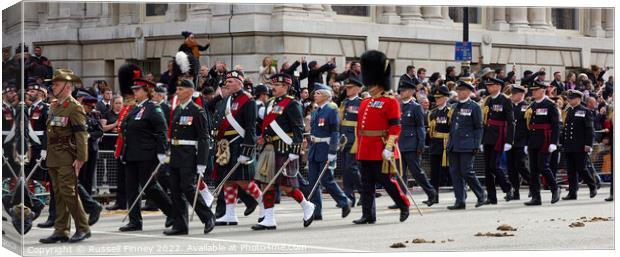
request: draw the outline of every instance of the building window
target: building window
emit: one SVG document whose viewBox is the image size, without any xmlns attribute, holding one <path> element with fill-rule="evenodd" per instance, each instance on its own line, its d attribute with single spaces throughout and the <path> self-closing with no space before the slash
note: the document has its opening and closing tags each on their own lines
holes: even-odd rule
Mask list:
<svg viewBox="0 0 620 257">
<path fill-rule="evenodd" d="M 166 12 L 168 8 L 168 4 L 146 4 L 146 10 L 145 14 L 147 17 L 160 16 L 165 16 Z"/>
<path fill-rule="evenodd" d="M 577 11 L 576 9 L 562 8 L 552 8 L 552 22 L 554 26 L 558 29 L 573 30 L 577 30 L 578 24 Z"/>
<path fill-rule="evenodd" d="M 454 22 L 458 23 L 462 23 L 463 21 L 463 7 L 449 7 L 449 16 Z M 480 18 L 481 14 L 480 13 L 481 9 L 476 7 L 469 7 L 468 16 L 469 14 L 469 23 L 473 23 L 478 24 L 480 23 Z"/>
<path fill-rule="evenodd" d="M 342 5 L 332 5 L 332 10 L 338 14 L 339 15 L 360 16 L 361 16 L 365 17 L 370 16 L 370 7 L 368 6 L 364 6 Z"/>
</svg>

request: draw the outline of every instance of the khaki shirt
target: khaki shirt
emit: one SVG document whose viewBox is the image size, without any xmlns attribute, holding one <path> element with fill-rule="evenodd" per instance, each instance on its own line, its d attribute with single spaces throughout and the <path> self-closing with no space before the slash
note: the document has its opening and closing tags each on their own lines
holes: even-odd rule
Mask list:
<svg viewBox="0 0 620 257">
<path fill-rule="evenodd" d="M 50 167 L 71 166 L 75 159 L 86 162 L 88 157 L 87 148 L 87 144 L 88 134 L 86 128 L 86 114 L 81 104 L 71 96 L 69 96 L 63 100 L 59 101 L 57 105 L 51 107 L 47 122 L 48 144 L 47 151 L 46 165 Z"/>
</svg>

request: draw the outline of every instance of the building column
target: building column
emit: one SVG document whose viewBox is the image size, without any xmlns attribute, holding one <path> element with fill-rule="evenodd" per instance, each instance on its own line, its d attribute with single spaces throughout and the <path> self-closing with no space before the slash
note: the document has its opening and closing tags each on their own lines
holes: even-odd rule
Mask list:
<svg viewBox="0 0 620 257">
<path fill-rule="evenodd" d="M 546 18 L 547 24 L 550 29 L 554 29 L 557 28 L 553 25 L 552 16 L 552 8 L 548 7 L 549 8 L 545 8 L 546 12 Z"/>
<path fill-rule="evenodd" d="M 607 9 L 603 9 L 604 18 L 605 22 L 603 27 L 608 38 L 613 38 L 614 34 L 614 9 L 610 8 L 605 8 Z"/>
<path fill-rule="evenodd" d="M 453 20 L 450 18 L 449 13 L 449 7 L 445 6 L 441 7 L 442 18 L 444 23 L 453 23 Z"/>
<path fill-rule="evenodd" d="M 528 30 L 530 27 L 528 22 L 527 9 L 526 7 L 512 7 L 510 8 L 509 9 L 509 16 L 510 30 L 513 31 L 521 31 Z"/>
<path fill-rule="evenodd" d="M 440 6 L 422 6 L 421 9 L 423 17 L 424 20 L 432 24 L 439 23 L 442 21 L 442 17 L 441 8 Z"/>
<path fill-rule="evenodd" d="M 326 16 L 331 17 L 335 16 L 336 14 L 335 10 L 334 12 L 331 5 L 327 4 L 323 4 L 323 8 Z"/>
<path fill-rule="evenodd" d="M 589 27 L 588 27 L 586 35 L 592 37 L 601 37 L 605 36 L 605 32 L 602 27 L 602 12 L 601 8 L 590 8 L 589 11 Z"/>
<path fill-rule="evenodd" d="M 401 20 L 400 16 L 397 13 L 397 9 L 395 5 L 388 5 L 386 6 L 381 6 L 382 11 L 378 18 L 378 22 L 380 23 L 387 24 L 400 24 Z"/>
<path fill-rule="evenodd" d="M 493 8 L 488 8 L 493 11 L 492 12 L 492 20 L 489 29 L 499 31 L 506 31 L 510 29 L 510 26 L 506 20 L 506 8 L 504 7 L 491 7 Z"/>
<path fill-rule="evenodd" d="M 531 7 L 533 8 L 528 8 L 528 13 L 529 23 L 532 28 L 537 29 L 549 29 L 549 27 L 546 18 L 547 13 L 544 7 Z"/>
<path fill-rule="evenodd" d="M 402 6 L 401 9 L 400 15 L 402 24 L 414 24 L 423 21 L 421 11 L 419 6 Z"/>
</svg>

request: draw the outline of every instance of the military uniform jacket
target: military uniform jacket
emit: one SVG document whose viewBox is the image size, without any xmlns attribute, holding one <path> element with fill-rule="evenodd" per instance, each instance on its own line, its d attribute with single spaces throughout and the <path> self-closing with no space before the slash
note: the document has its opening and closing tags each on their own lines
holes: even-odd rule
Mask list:
<svg viewBox="0 0 620 257">
<path fill-rule="evenodd" d="M 47 151 L 46 166 L 51 167 L 71 166 L 75 159 L 86 162 L 88 157 L 87 148 L 87 142 L 88 134 L 86 128 L 86 115 L 82 106 L 72 96 L 68 96 L 63 100 L 59 100 L 56 106 L 51 107 L 49 116 L 47 122 Z"/>
<path fill-rule="evenodd" d="M 470 99 L 464 103 L 458 102 L 452 105 L 453 111 L 450 122 L 450 132 L 447 150 L 451 152 L 471 152 L 480 147 L 483 131 L 483 127 L 482 112 L 480 107 L 477 103 Z"/>
<path fill-rule="evenodd" d="M 344 149 L 350 149 L 353 145 L 356 139 L 355 128 L 357 124 L 359 107 L 361 102 L 361 98 L 357 97 L 350 99 L 346 99 L 341 103 L 340 112 L 341 112 L 340 117 L 341 120 L 340 133 L 344 135 L 347 139 Z"/>
<path fill-rule="evenodd" d="M 513 114 L 515 122 L 515 129 L 513 141 L 513 147 L 523 147 L 527 145 L 527 137 L 528 131 L 526 123 L 525 114 L 528 108 L 528 104 L 524 101 L 517 104 L 513 104 Z"/>
<path fill-rule="evenodd" d="M 89 151 L 99 151 L 99 143 L 104 134 L 102 126 L 100 122 L 101 118 L 101 112 L 94 110 L 87 115 L 87 130 L 89 135 L 88 142 L 88 147 Z"/>
<path fill-rule="evenodd" d="M 401 103 L 401 129 L 398 146 L 401 152 L 411 152 L 424 149 L 425 135 L 425 120 L 421 105 L 411 99 L 409 102 Z"/>
<path fill-rule="evenodd" d="M 191 100 L 185 108 L 177 106 L 173 113 L 171 132 L 170 159 L 170 167 L 174 168 L 187 167 L 193 168 L 199 165 L 206 165 L 209 152 L 207 142 L 208 137 L 207 130 L 207 116 L 204 110 L 197 104 Z M 195 142 L 195 145 L 185 144 L 178 143 L 185 142 Z"/>
<path fill-rule="evenodd" d="M 484 134 L 482 142 L 485 145 L 495 145 L 495 151 L 503 151 L 503 147 L 504 143 L 513 145 L 514 135 L 514 113 L 513 113 L 511 100 L 504 95 L 500 93 L 496 98 L 488 97 L 483 108 L 484 122 L 485 120 Z"/>
<path fill-rule="evenodd" d="M 160 107 L 149 101 L 145 101 L 137 105 L 130 111 L 122 122 L 121 127 L 123 139 L 123 147 L 121 155 L 124 161 L 157 161 L 157 154 L 164 154 L 167 148 L 167 140 L 166 136 L 167 126 L 163 113 Z"/>
<path fill-rule="evenodd" d="M 301 103 L 293 98 L 292 96 L 284 95 L 286 96 L 274 97 L 267 102 L 267 107 L 265 110 L 263 123 L 261 127 L 261 135 L 263 138 L 264 142 L 271 142 L 274 144 L 275 152 L 279 154 L 285 154 L 292 153 L 297 155 L 301 154 L 301 144 L 303 140 L 304 127 L 302 114 Z M 290 145 L 285 144 L 280 138 L 274 141 L 271 140 L 278 135 L 268 123 L 269 117 L 270 114 L 275 117 L 274 121 L 280 126 L 283 131 L 289 135 L 292 140 L 292 144 Z M 284 108 L 280 107 L 280 103 L 284 101 L 288 101 Z"/>
<path fill-rule="evenodd" d="M 28 109 L 28 117 L 30 125 L 33 131 L 32 135 L 33 134 L 37 136 L 41 144 L 34 147 L 36 147 L 44 150 L 47 146 L 46 123 L 48 118 L 49 110 L 49 105 L 41 101 L 36 103 Z"/>
<path fill-rule="evenodd" d="M 333 103 L 327 103 L 312 113 L 311 122 L 311 138 L 324 139 L 330 138 L 328 142 L 309 142 L 309 149 L 308 158 L 310 161 L 321 162 L 326 161 L 328 154 L 336 154 L 338 149 L 339 129 L 338 130 L 339 120 L 337 106 Z"/>
<path fill-rule="evenodd" d="M 243 136 L 230 143 L 232 149 L 234 144 L 241 147 L 241 154 L 248 157 L 252 157 L 253 155 L 256 142 L 256 122 L 257 112 L 255 101 L 250 94 L 246 92 L 243 89 L 225 98 L 218 98 L 216 118 L 217 133 L 216 137 L 218 140 L 226 138 L 230 141 L 239 135 L 226 118 L 227 104 L 230 100 L 230 112 L 236 121 L 245 132 Z M 231 150 L 231 159 L 235 160 L 239 156 L 234 154 Z"/>
<path fill-rule="evenodd" d="M 444 150 L 444 139 L 437 136 L 440 134 L 449 134 L 450 130 L 450 109 L 451 107 L 446 104 L 443 108 L 436 108 L 430 111 L 428 115 L 429 124 L 430 144 L 430 155 L 442 155 Z"/>
<path fill-rule="evenodd" d="M 2 134 L 3 144 L 5 144 L 9 143 L 6 139 L 14 125 L 15 121 L 15 115 L 16 117 L 15 109 L 11 105 L 4 102 L 3 101 L 2 107 L 3 111 L 2 109 L 3 114 L 2 115 Z M 13 135 L 13 138 L 9 138 L 9 141 L 13 139 L 14 137 Z"/>
<path fill-rule="evenodd" d="M 566 116 L 563 128 L 563 134 L 561 139 L 561 143 L 565 152 L 585 152 L 585 146 L 592 146 L 593 140 L 593 128 L 592 113 L 585 107 L 581 105 L 574 107 L 568 107 L 566 111 Z"/>
<path fill-rule="evenodd" d="M 559 140 L 559 135 L 560 131 L 559 127 L 560 123 L 560 116 L 556 104 L 546 97 L 539 103 L 532 102 L 525 115 L 527 122 L 529 131 L 527 140 L 529 149 L 541 149 L 541 151 L 547 151 L 550 144 L 557 144 Z"/>
<path fill-rule="evenodd" d="M 361 120 L 358 119 L 357 127 L 358 149 L 356 156 L 357 160 L 367 160 L 376 161 L 383 160 L 382 153 L 386 146 L 385 141 L 392 140 L 396 140 L 400 134 L 401 128 L 400 121 L 401 117 L 400 106 L 399 102 L 393 96 L 383 96 L 372 97 L 362 100 L 358 113 L 362 114 Z M 380 136 L 367 136 L 369 132 L 375 131 L 383 134 Z M 395 150 L 395 158 L 399 158 L 398 152 Z"/>
</svg>

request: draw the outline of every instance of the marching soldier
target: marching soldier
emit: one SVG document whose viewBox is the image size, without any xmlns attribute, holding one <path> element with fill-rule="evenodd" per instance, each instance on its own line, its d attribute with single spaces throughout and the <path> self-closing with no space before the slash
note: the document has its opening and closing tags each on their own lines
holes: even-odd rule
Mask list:
<svg viewBox="0 0 620 257">
<path fill-rule="evenodd" d="M 89 195 L 92 194 L 93 182 L 93 177 L 96 171 L 96 166 L 99 148 L 99 142 L 103 135 L 103 129 L 100 122 L 101 118 L 101 113 L 94 108 L 97 102 L 97 98 L 85 92 L 79 91 L 78 94 L 78 99 L 81 95 L 85 96 L 81 99 L 81 103 L 85 110 L 87 116 L 86 120 L 87 126 L 87 131 L 89 135 L 88 142 L 88 152 L 89 160 L 88 160 L 80 173 L 79 182 L 84 188 Z"/>
<path fill-rule="evenodd" d="M 216 164 L 215 168 L 219 177 L 225 177 L 229 172 L 233 172 L 223 186 L 226 208 L 225 215 L 216 220 L 215 225 L 238 225 L 238 220 L 235 211 L 238 190 L 242 189 L 251 195 L 254 199 L 244 212 L 245 217 L 250 215 L 257 207 L 261 192 L 257 185 L 253 180 L 255 173 L 253 165 L 249 165 L 253 160 L 256 141 L 256 104 L 251 94 L 243 90 L 244 74 L 239 71 L 234 70 L 226 73 L 226 80 L 221 101 L 225 102 L 224 109 L 224 117 L 220 118 L 216 138 L 218 142 L 217 145 Z M 240 163 L 236 170 L 231 169 Z"/>
<path fill-rule="evenodd" d="M 356 198 L 354 194 L 354 190 L 360 190 L 361 186 L 361 180 L 358 162 L 355 157 L 357 148 L 356 143 L 356 129 L 358 117 L 358 112 L 361 99 L 358 95 L 363 87 L 363 83 L 356 78 L 352 77 L 344 81 L 346 97 L 341 104 L 340 109 L 340 118 L 341 122 L 340 127 L 340 133 L 346 137 L 346 142 L 341 153 L 343 178 L 343 190 L 345 194 L 351 202 L 351 207 L 355 206 Z"/>
<path fill-rule="evenodd" d="M 30 163 L 26 169 L 27 172 L 31 170 L 36 165 L 36 161 L 40 158 L 45 159 L 47 153 L 46 150 L 47 144 L 46 137 L 46 122 L 48 117 L 49 105 L 43 101 L 47 98 L 47 89 L 46 87 L 35 82 L 28 85 L 27 96 L 32 103 L 30 107 L 26 110 L 29 121 L 29 128 L 32 132 L 28 134 L 35 136 L 36 140 L 31 138 L 31 159 Z M 38 169 L 31 171 L 36 173 L 32 177 L 32 179 L 44 181 L 44 180 L 48 180 L 46 173 L 43 168 L 36 168 Z M 30 174 L 24 174 L 27 176 Z"/>
<path fill-rule="evenodd" d="M 281 72 L 270 77 L 274 97 L 268 102 L 261 128 L 261 135 L 257 141 L 262 150 L 257 165 L 256 180 L 266 184 L 275 179 L 271 187 L 264 189 L 261 208 L 259 215 L 259 223 L 251 227 L 255 230 L 273 230 L 277 227 L 274 211 L 275 188 L 279 188 L 279 190 L 299 203 L 303 209 L 303 223 L 306 228 L 313 222 L 315 205 L 306 199 L 299 189 L 299 182 L 297 176 L 304 128 L 301 104 L 291 96 L 287 95 L 292 84 L 292 80 L 290 76 Z M 278 176 L 280 168 L 287 170 Z"/>
<path fill-rule="evenodd" d="M 9 82 L 3 87 L 2 94 L 3 100 L 2 107 L 3 111 L 2 120 L 2 127 L 3 161 L 2 165 L 10 165 L 15 171 L 17 167 L 14 162 L 14 154 L 13 152 L 14 148 L 13 143 L 16 138 L 15 136 L 17 132 L 15 127 L 17 122 L 16 119 L 16 114 L 15 103 L 17 99 L 17 92 L 14 80 Z M 9 168 L 2 168 L 2 179 L 17 176 L 17 174 L 11 174 Z"/>
<path fill-rule="evenodd" d="M 409 170 L 417 183 L 424 191 L 427 195 L 428 199 L 422 202 L 429 207 L 433 205 L 437 192 L 431 184 L 425 173 L 421 168 L 420 162 L 424 149 L 426 135 L 423 110 L 421 105 L 415 101 L 414 96 L 416 86 L 411 82 L 407 81 L 403 81 L 400 85 L 399 89 L 401 98 L 401 103 L 400 107 L 401 111 L 401 130 L 398 142 L 401 159 L 401 170 L 403 181 L 407 184 L 407 170 Z M 400 183 L 402 188 L 407 189 L 408 185 Z M 397 209 L 394 205 L 393 209 Z"/>
<path fill-rule="evenodd" d="M 386 91 L 390 88 L 391 69 L 387 58 L 384 53 L 375 50 L 371 50 L 364 53 L 361 58 L 362 74 L 363 82 L 367 87 L 371 96 L 360 103 L 359 113 L 363 115 L 357 124 L 358 151 L 356 157 L 360 163 L 362 184 L 360 201 L 362 202 L 362 217 L 352 222 L 356 224 L 372 224 L 376 222 L 375 194 L 375 184 L 380 183 L 400 209 L 399 221 L 403 222 L 408 218 L 410 202 L 394 178 L 397 171 L 393 160 L 398 157 L 396 141 L 400 132 L 400 107 L 398 102 L 394 97 L 386 95 Z"/>
<path fill-rule="evenodd" d="M 180 80 L 176 90 L 180 103 L 174 111 L 172 121 L 170 153 L 170 179 L 169 183 L 172 194 L 173 205 L 175 209 L 179 210 L 178 215 L 174 219 L 174 224 L 171 229 L 163 232 L 166 235 L 179 235 L 188 234 L 187 201 L 191 204 L 196 193 L 196 176 L 199 175 L 203 176 L 206 168 L 207 160 L 209 153 L 207 142 L 207 116 L 203 108 L 191 100 L 195 86 L 191 80 Z M 196 204 L 193 209 L 205 225 L 204 231 L 205 235 L 214 229 L 214 217 L 210 208 L 202 197 L 196 197 Z"/>
<path fill-rule="evenodd" d="M 449 176 L 448 161 L 446 149 L 449 137 L 450 127 L 450 121 L 451 107 L 447 105 L 448 99 L 450 92 L 446 86 L 439 86 L 436 90 L 433 96 L 436 102 L 436 108 L 430 111 L 428 115 L 428 119 L 430 139 L 430 155 L 431 177 L 431 182 L 436 192 L 439 192 L 439 188 L 442 181 L 449 180 Z M 432 203 L 438 203 L 438 194 L 436 193 Z"/>
<path fill-rule="evenodd" d="M 46 163 L 52 182 L 56 204 L 57 204 L 53 235 L 40 240 L 41 243 L 72 242 L 78 242 L 90 237 L 90 230 L 86 216 L 79 197 L 77 197 L 77 182 L 80 169 L 87 160 L 87 148 L 86 115 L 82 106 L 70 95 L 75 83 L 81 83 L 80 78 L 69 69 L 58 69 L 52 80 L 52 94 L 55 99 L 47 123 L 48 149 Z M 76 222 L 76 232 L 69 240 L 68 235 L 70 231 L 70 217 Z"/>
<path fill-rule="evenodd" d="M 507 195 L 503 198 L 509 202 L 513 196 L 512 187 L 505 172 L 500 166 L 500 161 L 503 152 L 509 151 L 512 147 L 514 135 L 514 116 L 511 102 L 506 95 L 501 93 L 501 89 L 504 85 L 504 81 L 492 77 L 483 82 L 486 87 L 488 95 L 484 104 L 483 110 L 484 132 L 482 140 L 485 162 L 485 185 L 487 193 L 487 200 L 486 204 L 497 204 L 496 187 L 496 182 L 499 184 L 502 190 Z"/>
<path fill-rule="evenodd" d="M 318 107 L 312 114 L 310 124 L 311 128 L 308 155 L 308 178 L 310 185 L 314 185 L 319 182 L 323 186 L 342 209 L 342 218 L 347 217 L 351 210 L 350 202 L 333 177 L 333 170 L 326 171 L 321 175 L 326 165 L 330 165 L 336 161 L 338 148 L 339 136 L 338 126 L 339 122 L 337 106 L 331 100 L 333 94 L 331 88 L 323 84 L 315 84 L 314 89 L 314 100 Z M 321 190 L 317 189 L 309 197 L 311 202 L 315 204 L 314 216 L 314 220 L 322 220 L 322 205 Z"/>
<path fill-rule="evenodd" d="M 527 89 L 522 86 L 514 84 L 511 88 L 511 96 L 513 114 L 515 122 L 515 130 L 512 148 L 507 152 L 508 172 L 510 183 L 513 189 L 513 200 L 520 200 L 520 187 L 522 178 L 526 181 L 530 181 L 530 173 L 528 167 L 526 166 L 527 156 L 527 152 L 523 150 L 527 143 L 527 137 L 528 131 L 524 115 L 528 108 L 528 104 L 523 100 L 526 93 Z"/>
<path fill-rule="evenodd" d="M 534 81 L 529 87 L 531 94 L 532 92 L 533 101 L 526 111 L 525 116 L 527 126 L 529 131 L 527 140 L 526 151 L 529 157 L 530 171 L 530 182 L 531 200 L 523 204 L 528 206 L 537 205 L 541 205 L 540 186 L 540 175 L 544 176 L 552 193 L 551 204 L 555 203 L 560 200 L 560 189 L 556 182 L 555 178 L 551 171 L 549 162 L 551 153 L 557 150 L 557 143 L 559 139 L 559 113 L 556 104 L 546 97 L 545 93 L 547 85 L 539 81 Z"/>
<path fill-rule="evenodd" d="M 138 192 L 139 187 L 144 188 L 145 196 L 151 199 L 168 218 L 166 223 L 170 222 L 170 217 L 176 217 L 176 210 L 172 206 L 172 202 L 156 180 L 152 180 L 147 186 L 146 183 L 153 172 L 158 172 L 155 168 L 164 164 L 167 145 L 166 133 L 167 127 L 161 109 L 149 100 L 149 96 L 153 94 L 154 83 L 136 77 L 132 88 L 137 104 L 127 115 L 123 120 L 121 126 L 123 142 L 120 158 L 125 164 L 125 177 L 126 191 L 128 203 L 132 203 L 139 197 Z M 142 219 L 140 211 L 140 201 L 129 210 L 129 223 L 119 228 L 122 232 L 142 230 Z"/>
<path fill-rule="evenodd" d="M 566 111 L 566 115 L 564 121 L 561 144 L 563 149 L 567 163 L 566 164 L 569 182 L 569 194 L 561 199 L 564 200 L 577 200 L 578 181 L 580 177 L 587 184 L 590 190 L 590 198 L 596 197 L 597 191 L 594 179 L 586 169 L 586 155 L 590 154 L 592 150 L 593 136 L 594 130 L 591 112 L 580 103 L 584 93 L 576 90 L 570 89 L 567 94 L 569 106 Z"/>
<path fill-rule="evenodd" d="M 473 163 L 475 155 L 479 153 L 483 132 L 483 121 L 481 108 L 477 103 L 470 99 L 470 95 L 474 90 L 474 86 L 467 82 L 460 80 L 456 88 L 458 102 L 452 105 L 452 114 L 450 120 L 450 130 L 447 148 L 450 171 L 456 201 L 453 206 L 448 206 L 447 209 L 452 210 L 465 209 L 466 205 L 465 201 L 466 197 L 465 186 L 466 182 L 477 197 L 477 202 L 475 207 L 479 207 L 485 204 L 486 200 L 485 192 L 477 178 L 473 169 Z"/>
</svg>

